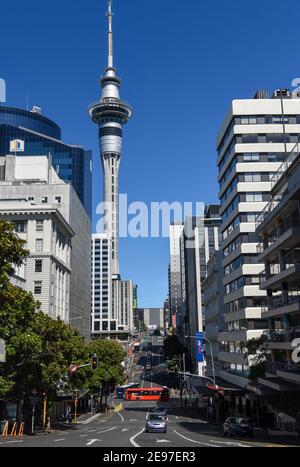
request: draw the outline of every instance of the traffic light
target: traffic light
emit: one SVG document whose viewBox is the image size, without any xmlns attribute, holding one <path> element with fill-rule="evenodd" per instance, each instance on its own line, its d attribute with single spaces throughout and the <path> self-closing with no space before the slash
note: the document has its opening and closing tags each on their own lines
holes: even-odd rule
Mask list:
<svg viewBox="0 0 300 467">
<path fill-rule="evenodd" d="M 98 368 L 98 358 L 95 354 L 92 358 L 91 367 L 92 365 L 92 370 L 97 370 Z"/>
</svg>

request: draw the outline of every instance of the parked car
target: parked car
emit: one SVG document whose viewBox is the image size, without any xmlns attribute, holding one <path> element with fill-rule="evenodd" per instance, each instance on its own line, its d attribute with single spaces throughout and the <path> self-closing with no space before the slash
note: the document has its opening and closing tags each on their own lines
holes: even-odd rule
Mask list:
<svg viewBox="0 0 300 467">
<path fill-rule="evenodd" d="M 146 433 L 155 432 L 163 433 L 167 433 L 167 421 L 165 416 L 161 414 L 155 413 L 150 413 L 146 422 Z"/>
<path fill-rule="evenodd" d="M 223 426 L 223 436 L 225 436 L 229 435 L 230 437 L 237 436 L 247 436 L 252 438 L 253 436 L 253 429 L 248 418 L 235 417 L 231 417 L 226 420 L 226 421 Z"/>
</svg>

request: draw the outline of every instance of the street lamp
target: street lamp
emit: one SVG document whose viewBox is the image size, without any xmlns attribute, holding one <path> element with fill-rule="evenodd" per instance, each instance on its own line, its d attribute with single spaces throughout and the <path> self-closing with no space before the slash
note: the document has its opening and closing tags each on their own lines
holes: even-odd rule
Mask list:
<svg viewBox="0 0 300 467">
<path fill-rule="evenodd" d="M 209 344 L 211 357 L 212 366 L 213 380 L 212 380 L 215 386 L 216 386 L 216 382 L 215 369 L 214 359 L 212 345 L 211 340 L 203 336 L 203 340 Z M 195 336 L 185 336 L 186 339 L 199 339 Z M 211 378 L 206 378 L 209 379 Z"/>
</svg>

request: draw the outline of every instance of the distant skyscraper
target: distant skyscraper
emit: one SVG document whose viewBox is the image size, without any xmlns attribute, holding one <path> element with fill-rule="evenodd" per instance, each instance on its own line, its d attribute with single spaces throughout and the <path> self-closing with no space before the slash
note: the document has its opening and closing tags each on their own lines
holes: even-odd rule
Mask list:
<svg viewBox="0 0 300 467">
<path fill-rule="evenodd" d="M 112 8 L 112 0 L 108 0 L 108 63 L 101 81 L 102 95 L 101 99 L 91 106 L 89 110 L 92 120 L 98 125 L 99 129 L 100 149 L 104 175 L 104 200 L 105 204 L 104 223 L 104 231 L 112 240 L 111 262 L 112 268 L 112 275 L 119 276 L 119 172 L 122 149 L 122 131 L 123 127 L 128 121 L 132 114 L 132 108 L 120 99 L 119 91 L 121 80 L 117 77 L 113 62 L 113 36 L 112 21 L 113 17 Z"/>
<path fill-rule="evenodd" d="M 93 234 L 92 239 L 92 337 L 95 338 L 109 332 L 115 333 L 117 330 L 117 325 L 118 321 L 117 316 L 113 316 L 112 301 L 112 297 L 111 264 L 111 241 L 106 234 Z"/>
<path fill-rule="evenodd" d="M 169 293 L 170 305 L 171 325 L 176 328 L 177 322 L 177 315 L 181 312 L 182 302 L 182 263 L 181 246 L 184 227 L 183 223 L 175 223 L 170 226 L 170 255 L 169 278 Z"/>
<path fill-rule="evenodd" d="M 86 151 L 80 146 L 70 145 L 61 141 L 61 130 L 59 126 L 51 120 L 43 116 L 40 109 L 36 107 L 31 111 L 4 106 L 0 106 L 0 156 L 5 156 L 9 154 L 15 154 L 19 156 L 34 156 L 34 155 L 51 157 L 51 163 L 61 179 L 68 183 L 71 183 L 91 219 L 92 211 L 92 151 Z M 11 150 L 11 142 L 17 140 L 24 142 L 22 152 Z"/>
</svg>

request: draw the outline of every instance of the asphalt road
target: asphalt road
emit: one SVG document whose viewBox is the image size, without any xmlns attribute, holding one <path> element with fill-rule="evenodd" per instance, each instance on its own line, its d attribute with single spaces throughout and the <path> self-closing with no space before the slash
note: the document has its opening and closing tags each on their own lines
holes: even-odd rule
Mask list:
<svg viewBox="0 0 300 467">
<path fill-rule="evenodd" d="M 195 417 L 184 409 L 179 407 L 179 400 L 175 398 L 164 404 L 168 409 L 168 434 L 145 433 L 146 418 L 150 408 L 156 405 L 155 403 L 135 402 L 124 402 L 124 409 L 119 413 L 114 413 L 105 415 L 99 414 L 86 423 L 70 427 L 54 433 L 20 439 L 0 439 L 0 447 L 101 447 L 105 448 L 109 447 L 140 448 L 138 447 L 164 448 L 168 449 L 172 448 L 223 447 L 236 447 L 243 448 L 276 446 L 269 443 L 223 438 L 217 428 Z M 159 347 L 154 346 L 152 360 L 153 364 L 152 373 L 147 373 L 149 379 L 144 379 L 144 371 L 142 366 L 133 372 L 133 378 L 145 387 L 155 386 L 159 380 L 163 382 L 166 375 L 159 367 L 163 358 L 159 352 Z M 140 357 L 140 364 L 147 360 L 148 352 L 143 352 Z"/>
</svg>

